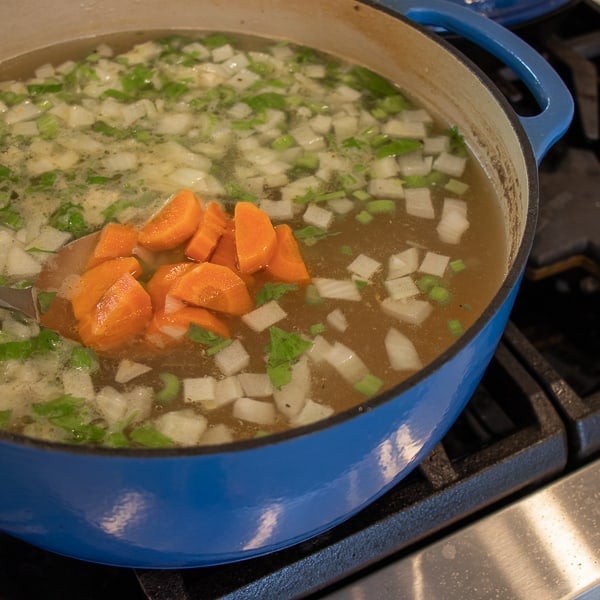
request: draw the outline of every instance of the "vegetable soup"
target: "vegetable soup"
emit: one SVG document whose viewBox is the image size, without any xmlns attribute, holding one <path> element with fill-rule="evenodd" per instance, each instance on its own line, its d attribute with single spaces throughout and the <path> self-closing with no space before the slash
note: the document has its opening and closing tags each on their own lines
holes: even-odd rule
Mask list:
<svg viewBox="0 0 600 600">
<path fill-rule="evenodd" d="M 502 217 L 495 193 L 457 128 L 439 121 L 413 99 L 412 90 L 403 90 L 364 67 L 295 44 L 219 33 L 112 36 L 50 49 L 2 66 L 0 91 L 0 271 L 4 286 L 32 286 L 48 257 L 72 240 L 95 231 L 101 233 L 83 272 L 66 278 L 59 288 L 39 291 L 40 324 L 8 310 L 0 310 L 0 428 L 28 436 L 69 443 L 149 448 L 214 444 L 262 436 L 312 423 L 359 404 L 409 377 L 451 346 L 480 315 L 504 279 L 506 247 Z M 68 336 L 55 333 L 56 318 L 73 324 Z"/>
</svg>

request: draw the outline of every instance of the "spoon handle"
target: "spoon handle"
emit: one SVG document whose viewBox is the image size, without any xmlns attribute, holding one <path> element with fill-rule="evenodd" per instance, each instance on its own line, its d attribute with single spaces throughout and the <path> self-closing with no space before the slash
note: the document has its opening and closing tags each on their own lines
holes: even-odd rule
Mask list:
<svg viewBox="0 0 600 600">
<path fill-rule="evenodd" d="M 27 316 L 35 319 L 39 319 L 35 296 L 33 287 L 25 288 L 13 288 L 0 286 L 0 307 L 19 311 Z"/>
</svg>

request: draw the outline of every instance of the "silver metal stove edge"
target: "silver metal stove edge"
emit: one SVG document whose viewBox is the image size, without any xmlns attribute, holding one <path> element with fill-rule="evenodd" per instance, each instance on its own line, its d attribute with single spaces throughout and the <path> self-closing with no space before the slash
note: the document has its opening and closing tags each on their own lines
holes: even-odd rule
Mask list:
<svg viewBox="0 0 600 600">
<path fill-rule="evenodd" d="M 496 599 L 509 600 L 541 599 L 548 600 L 590 600 L 600 598 L 600 459 L 585 466 L 461 530 L 347 585 L 326 596 L 328 600 L 438 599 L 451 600 L 457 599 L 482 600 Z"/>
</svg>

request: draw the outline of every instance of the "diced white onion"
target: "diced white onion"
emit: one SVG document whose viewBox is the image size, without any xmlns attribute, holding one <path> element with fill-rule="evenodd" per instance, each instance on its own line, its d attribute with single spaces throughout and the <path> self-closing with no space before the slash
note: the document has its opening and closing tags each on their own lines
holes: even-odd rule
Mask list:
<svg viewBox="0 0 600 600">
<path fill-rule="evenodd" d="M 111 426 L 124 419 L 128 408 L 128 402 L 126 398 L 116 390 L 109 386 L 104 386 L 96 395 L 96 404 L 102 415 Z"/>
<path fill-rule="evenodd" d="M 421 325 L 431 313 L 433 309 L 432 305 L 428 301 L 417 299 L 397 300 L 387 297 L 381 303 L 381 307 L 384 313 L 407 323 L 414 325 Z"/>
<path fill-rule="evenodd" d="M 372 178 L 381 179 L 386 179 L 397 175 L 399 169 L 397 160 L 393 156 L 389 156 L 379 159 L 373 160 L 371 164 L 371 172 Z"/>
<path fill-rule="evenodd" d="M 187 378 L 183 379 L 183 398 L 185 402 L 190 402 L 197 403 L 214 401 L 215 395 L 216 379 L 209 375 L 196 378 Z"/>
<path fill-rule="evenodd" d="M 208 424 L 207 420 L 204 416 L 196 414 L 190 409 L 171 411 L 158 417 L 154 423 L 157 430 L 178 444 L 187 446 L 196 445 L 207 428 Z"/>
<path fill-rule="evenodd" d="M 290 199 L 286 200 L 278 200 L 262 199 L 259 203 L 259 207 L 268 214 L 271 219 L 275 221 L 286 220 L 291 220 L 294 216 L 294 209 L 292 201 Z"/>
<path fill-rule="evenodd" d="M 407 214 L 421 218 L 432 219 L 435 217 L 434 209 L 431 197 L 431 193 L 429 188 L 410 188 L 405 190 L 405 205 Z"/>
<path fill-rule="evenodd" d="M 364 254 L 360 254 L 348 265 L 347 269 L 352 273 L 364 280 L 369 281 L 382 266 L 380 262 Z"/>
<path fill-rule="evenodd" d="M 236 400 L 233 405 L 232 413 L 235 418 L 261 425 L 268 425 L 275 423 L 276 413 L 274 403 L 243 397 Z"/>
<path fill-rule="evenodd" d="M 308 360 L 303 356 L 292 366 L 290 382 L 279 389 L 275 389 L 273 395 L 276 407 L 286 418 L 290 419 L 298 415 L 303 408 L 310 393 L 311 387 L 311 375 Z"/>
<path fill-rule="evenodd" d="M 466 157 L 460 157 L 447 152 L 443 152 L 434 159 L 433 168 L 436 170 L 451 176 L 459 178 L 463 175 L 467 161 Z"/>
<path fill-rule="evenodd" d="M 320 335 L 316 335 L 312 341 L 312 346 L 305 353 L 311 360 L 317 364 L 321 363 L 326 360 L 326 356 L 331 348 L 331 344 Z"/>
<path fill-rule="evenodd" d="M 343 333 L 348 327 L 348 322 L 343 312 L 338 308 L 336 308 L 326 316 L 327 322 L 335 329 Z"/>
<path fill-rule="evenodd" d="M 287 314 L 275 300 L 272 300 L 242 316 L 242 321 L 254 331 L 261 332 L 285 318 Z"/>
<path fill-rule="evenodd" d="M 13 245 L 9 250 L 7 255 L 5 268 L 6 274 L 15 277 L 28 278 L 37 276 L 41 270 L 41 265 L 36 258 L 35 258 L 21 247 L 17 245 Z"/>
<path fill-rule="evenodd" d="M 411 247 L 396 254 L 390 256 L 388 262 L 388 279 L 395 279 L 409 274 L 417 270 L 419 262 L 419 250 L 415 247 Z"/>
<path fill-rule="evenodd" d="M 122 384 L 127 382 L 152 370 L 152 367 L 129 359 L 123 359 L 119 362 L 115 376 L 115 381 Z"/>
<path fill-rule="evenodd" d="M 361 298 L 360 293 L 354 281 L 347 279 L 339 280 L 341 279 L 324 278 L 314 277 L 312 281 L 321 297 L 324 298 L 345 300 L 354 301 L 360 301 Z"/>
<path fill-rule="evenodd" d="M 419 370 L 423 366 L 415 346 L 409 338 L 395 328 L 390 328 L 386 335 L 384 342 L 389 361 L 392 368 L 399 371 L 410 371 Z"/>
<path fill-rule="evenodd" d="M 243 390 L 237 375 L 232 375 L 219 380 L 216 382 L 215 391 L 215 402 L 202 403 L 204 408 L 212 409 L 221 407 L 232 402 L 243 395 Z"/>
<path fill-rule="evenodd" d="M 210 445 L 225 444 L 233 441 L 233 434 L 230 428 L 223 424 L 219 423 L 208 427 L 198 442 L 201 445 Z"/>
<path fill-rule="evenodd" d="M 404 197 L 404 190 L 401 179 L 395 178 L 390 178 L 384 179 L 374 178 L 369 181 L 367 190 L 369 194 L 377 198 L 381 198 L 400 199 Z"/>
<path fill-rule="evenodd" d="M 420 290 L 409 275 L 393 279 L 389 279 L 384 282 L 387 291 L 390 298 L 397 300 L 413 297 L 419 294 Z"/>
<path fill-rule="evenodd" d="M 313 131 L 318 134 L 324 134 L 328 133 L 331 129 L 332 125 L 332 118 L 330 115 L 318 114 L 309 121 L 310 126 Z"/>
<path fill-rule="evenodd" d="M 133 152 L 117 152 L 106 157 L 101 161 L 102 167 L 109 171 L 123 171 L 132 170 L 136 168 L 138 164 L 138 157 Z"/>
<path fill-rule="evenodd" d="M 326 148 L 326 144 L 322 135 L 316 132 L 307 124 L 303 124 L 293 128 L 290 133 L 299 145 L 306 150 L 311 151 L 318 151 Z"/>
<path fill-rule="evenodd" d="M 227 81 L 227 85 L 228 85 L 239 91 L 244 90 L 248 88 L 255 83 L 260 80 L 260 76 L 257 74 L 245 68 L 240 70 Z"/>
<path fill-rule="evenodd" d="M 66 369 L 62 374 L 62 380 L 64 389 L 64 393 L 74 397 L 83 398 L 89 401 L 93 400 L 95 396 L 94 384 L 89 372 L 79 369 Z"/>
<path fill-rule="evenodd" d="M 433 120 L 429 112 L 422 108 L 420 109 L 403 110 L 400 115 L 402 120 L 408 122 L 432 123 Z"/>
<path fill-rule="evenodd" d="M 214 358 L 217 366 L 224 375 L 233 375 L 248 367 L 250 360 L 250 356 L 243 346 L 240 340 L 236 339 L 229 345 L 215 354 Z"/>
<path fill-rule="evenodd" d="M 334 342 L 326 356 L 326 360 L 347 382 L 353 385 L 358 382 L 369 373 L 368 369 L 363 361 L 353 350 L 338 341 Z"/>
<path fill-rule="evenodd" d="M 462 236 L 470 226 L 467 216 L 467 203 L 463 200 L 455 198 L 445 198 L 443 205 L 441 218 L 437 228 L 438 236 L 442 242 L 456 244 L 460 242 Z"/>
<path fill-rule="evenodd" d="M 301 411 L 297 416 L 290 420 L 290 424 L 297 427 L 314 423 L 324 419 L 330 416 L 334 413 L 334 409 L 330 406 L 318 403 L 309 398 Z"/>
<path fill-rule="evenodd" d="M 334 213 L 313 203 L 310 203 L 303 214 L 303 221 L 309 224 L 320 228 L 326 230 L 330 227 L 333 222 L 335 217 Z"/>
<path fill-rule="evenodd" d="M 445 135 L 440 135 L 442 136 L 428 137 L 423 140 L 423 147 L 422 149 L 424 154 L 433 155 L 439 154 L 443 152 L 447 152 L 449 149 L 449 138 Z"/>
<path fill-rule="evenodd" d="M 423 273 L 429 274 L 441 277 L 443 276 L 449 262 L 450 257 L 445 255 L 429 251 L 425 255 L 420 265 L 418 270 Z"/>
<path fill-rule="evenodd" d="M 50 226 L 44 226 L 37 237 L 27 244 L 27 248 L 35 248 L 53 252 L 58 250 L 70 240 L 71 234 L 68 232 L 61 231 Z"/>
<path fill-rule="evenodd" d="M 8 110 L 4 115 L 5 124 L 11 125 L 23 121 L 34 119 L 41 113 L 41 109 L 39 108 L 33 103 L 27 100 Z"/>
<path fill-rule="evenodd" d="M 348 198 L 338 198 L 327 201 L 327 206 L 335 213 L 340 215 L 344 215 L 350 213 L 355 207 L 354 202 Z"/>
<path fill-rule="evenodd" d="M 267 397 L 273 395 L 273 386 L 269 377 L 266 373 L 250 373 L 244 372 L 237 376 L 245 396 L 256 398 L 259 397 Z"/>
<path fill-rule="evenodd" d="M 425 138 L 427 133 L 424 123 L 420 122 L 405 121 L 400 119 L 390 119 L 382 126 L 382 133 L 399 138 Z"/>
<path fill-rule="evenodd" d="M 406 177 L 411 176 L 427 176 L 432 170 L 433 157 L 429 156 L 423 156 L 421 151 L 415 151 L 399 157 L 398 160 L 399 170 L 401 175 Z"/>
<path fill-rule="evenodd" d="M 333 119 L 332 124 L 336 137 L 340 140 L 344 140 L 356 134 L 358 127 L 358 120 L 356 117 L 349 115 L 336 115 Z"/>
<path fill-rule="evenodd" d="M 183 133 L 190 127 L 191 121 L 191 113 L 171 113 L 162 115 L 157 121 L 156 126 L 156 133 L 164 135 L 178 135 Z"/>
</svg>

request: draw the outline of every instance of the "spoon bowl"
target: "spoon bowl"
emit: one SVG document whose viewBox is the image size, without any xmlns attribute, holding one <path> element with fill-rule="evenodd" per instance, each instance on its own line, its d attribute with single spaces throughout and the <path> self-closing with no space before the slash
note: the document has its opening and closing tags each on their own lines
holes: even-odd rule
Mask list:
<svg viewBox="0 0 600 600">
<path fill-rule="evenodd" d="M 69 338 L 76 338 L 72 318 L 66 309 L 69 303 L 63 294 L 65 283 L 73 280 L 73 276 L 78 276 L 83 272 L 88 259 L 99 237 L 99 232 L 94 232 L 70 242 L 64 246 L 55 254 L 47 260 L 33 285 L 25 288 L 17 288 L 0 286 L 0 307 L 20 312 L 24 315 L 38 321 L 43 325 Z M 56 297 L 51 304 L 48 310 L 41 314 L 38 297 L 41 292 L 56 293 Z"/>
</svg>

